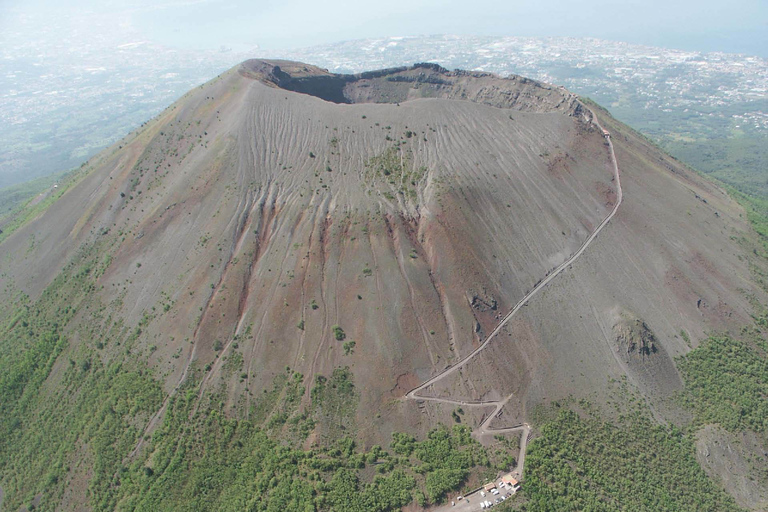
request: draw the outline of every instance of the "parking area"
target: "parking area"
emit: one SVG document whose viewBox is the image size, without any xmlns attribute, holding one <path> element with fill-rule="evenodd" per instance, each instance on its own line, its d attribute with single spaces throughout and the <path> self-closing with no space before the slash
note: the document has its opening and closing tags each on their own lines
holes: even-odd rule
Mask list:
<svg viewBox="0 0 768 512">
<path fill-rule="evenodd" d="M 484 510 L 495 506 L 501 503 L 509 497 L 515 494 L 520 487 L 519 484 L 512 485 L 501 482 L 496 482 L 493 488 L 482 488 L 466 496 L 451 496 L 447 503 L 439 507 L 431 510 L 442 512 L 452 511 L 453 512 L 464 512 Z"/>
</svg>

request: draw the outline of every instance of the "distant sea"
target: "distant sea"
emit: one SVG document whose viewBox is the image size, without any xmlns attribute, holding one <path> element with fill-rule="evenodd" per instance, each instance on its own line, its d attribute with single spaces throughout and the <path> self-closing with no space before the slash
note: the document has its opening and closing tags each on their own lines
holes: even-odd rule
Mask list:
<svg viewBox="0 0 768 512">
<path fill-rule="evenodd" d="M 190 50 L 215 50 L 226 48 L 235 51 L 247 51 L 260 46 L 263 51 L 279 50 L 335 43 L 340 41 L 376 37 L 376 34 L 361 33 L 353 27 L 324 35 L 292 33 L 290 27 L 285 27 L 284 36 L 275 36 L 277 27 L 265 27 L 262 20 L 270 18 L 267 12 L 268 6 L 259 1 L 252 4 L 230 5 L 223 1 L 216 10 L 204 3 L 187 5 L 182 10 L 175 6 L 161 7 L 136 14 L 135 23 L 151 40 L 172 47 Z M 488 34 L 478 27 L 467 27 L 466 32 L 478 36 L 569 37 L 589 37 L 680 50 L 745 54 L 768 58 L 768 19 L 763 26 L 753 28 L 729 27 L 716 30 L 706 29 L 697 34 L 692 26 L 682 32 L 673 32 L 666 30 L 626 31 L 611 33 L 609 29 L 588 33 L 529 33 L 511 28 L 509 33 L 501 34 L 497 28 Z M 450 31 L 445 33 L 466 33 L 462 31 Z"/>
</svg>

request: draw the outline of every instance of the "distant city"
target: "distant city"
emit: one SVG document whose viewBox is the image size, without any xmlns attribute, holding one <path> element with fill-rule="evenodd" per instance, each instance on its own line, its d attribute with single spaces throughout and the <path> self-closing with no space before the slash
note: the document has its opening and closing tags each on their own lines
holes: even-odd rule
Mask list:
<svg viewBox="0 0 768 512">
<path fill-rule="evenodd" d="M 129 25 L 95 30 L 95 38 L 56 39 L 62 28 L 54 26 L 31 37 L 23 24 L 0 37 L 0 122 L 4 128 L 0 144 L 0 187 L 72 168 L 152 117 L 191 88 L 210 79 L 248 57 L 286 58 L 315 64 L 335 72 L 354 72 L 431 61 L 447 67 L 493 72 L 503 75 L 512 73 L 560 85 L 595 100 L 611 110 L 614 115 L 662 143 L 714 139 L 737 136 L 768 137 L 768 60 L 753 56 L 682 51 L 591 39 L 449 36 L 393 37 L 352 41 L 264 55 L 252 52 L 177 50 L 144 40 Z M 73 20 L 65 20 L 70 30 L 90 30 L 90 26 L 72 27 Z"/>
<path fill-rule="evenodd" d="M 22 19 L 0 35 L 0 122 L 4 129 L 0 141 L 0 187 L 79 166 L 86 159 L 154 116 L 190 89 L 208 80 L 251 55 L 233 53 L 228 50 L 195 52 L 170 48 L 149 41 L 129 24 L 115 24 L 114 17 L 89 16 L 47 20 L 45 31 L 33 30 L 41 21 Z M 72 34 L 68 39 L 59 37 L 61 33 Z"/>
<path fill-rule="evenodd" d="M 286 58 L 311 62 L 335 72 L 353 72 L 425 61 L 437 62 L 446 67 L 493 72 L 501 75 L 516 74 L 563 86 L 577 93 L 589 96 L 611 109 L 639 108 L 643 110 L 667 112 L 679 111 L 706 118 L 714 117 L 728 119 L 733 128 L 768 133 L 768 60 L 746 55 L 682 51 L 593 39 L 571 38 L 479 37 L 447 36 L 394 37 L 353 41 L 304 49 L 285 53 Z M 710 124 L 705 118 L 701 123 Z"/>
</svg>

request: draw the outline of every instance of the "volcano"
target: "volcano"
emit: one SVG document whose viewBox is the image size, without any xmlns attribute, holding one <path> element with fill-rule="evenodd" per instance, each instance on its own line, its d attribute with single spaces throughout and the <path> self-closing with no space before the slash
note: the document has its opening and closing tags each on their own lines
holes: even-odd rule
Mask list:
<svg viewBox="0 0 768 512">
<path fill-rule="evenodd" d="M 708 332 L 737 332 L 751 321 L 752 298 L 766 295 L 752 280 L 746 250 L 734 240 L 750 232 L 743 209 L 721 188 L 705 180 L 596 106 L 564 89 L 520 77 L 447 70 L 430 63 L 345 76 L 297 62 L 249 60 L 194 90 L 65 179 L 23 225 L 2 227 L 2 275 L 7 333 L 19 328 L 13 316 L 58 307 L 57 338 L 21 381 L 17 400 L 28 400 L 24 425 L 41 416 L 56 418 L 82 390 L 69 382 L 71 371 L 134 372 L 157 385 L 148 406 L 122 411 L 134 437 L 113 447 L 122 466 L 156 457 L 147 441 L 161 435 L 177 399 L 189 400 L 193 415 L 214 407 L 225 417 L 264 425 L 283 412 L 281 432 L 289 437 L 291 418 L 314 413 L 314 422 L 298 443 L 305 447 L 329 445 L 346 436 L 362 446 L 387 445 L 395 430 L 422 436 L 440 423 L 452 424 L 457 406 L 479 440 L 494 430 L 533 424 L 532 410 L 569 397 L 608 401 L 607 381 L 624 379 L 639 391 L 659 421 L 673 421 L 685 414 L 669 399 L 684 386 L 674 359 L 689 352 Z M 68 488 L 57 497 L 66 509 L 86 504 L 93 457 L 88 443 L 73 440 L 60 461 L 72 469 L 57 484 Z M 354 403 L 317 409 L 314 399 L 341 371 L 354 385 Z M 28 341 L 8 351 L 9 361 L 36 345 Z M 5 453 L 14 453 L 15 427 L 8 424 Z M 38 484 L 16 482 L 16 490 L 30 491 Z M 4 404 L 6 414 L 18 405 L 16 400 Z"/>
</svg>

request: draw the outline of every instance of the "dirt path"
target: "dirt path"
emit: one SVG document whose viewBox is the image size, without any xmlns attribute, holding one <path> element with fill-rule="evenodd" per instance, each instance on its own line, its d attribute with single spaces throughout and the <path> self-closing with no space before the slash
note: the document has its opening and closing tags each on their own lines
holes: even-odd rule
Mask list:
<svg viewBox="0 0 768 512">
<path fill-rule="evenodd" d="M 531 428 L 529 424 L 525 423 L 517 426 L 494 429 L 495 428 L 486 427 L 481 434 L 474 434 L 479 438 L 492 435 L 510 434 L 512 433 L 521 432 L 520 449 L 516 466 L 511 472 L 518 480 L 522 480 L 522 476 L 524 471 L 524 467 L 527 447 L 527 443 L 531 433 Z"/>
<path fill-rule="evenodd" d="M 404 398 L 412 400 L 431 401 L 466 406 L 496 406 L 494 410 L 472 434 L 479 439 L 487 436 L 522 431 L 519 461 L 515 471 L 522 477 L 528 436 L 530 432 L 530 426 L 526 424 L 505 428 L 496 429 L 489 426 L 492 421 L 514 395 L 510 395 L 501 401 L 464 401 L 417 395 L 423 390 L 443 378 L 455 372 L 485 348 L 517 312 L 535 295 L 545 286 L 582 255 L 587 248 L 615 215 L 622 201 L 623 196 L 619 171 L 610 137 L 606 137 L 609 146 L 616 184 L 617 200 L 612 210 L 583 243 L 568 259 L 552 271 L 527 294 L 504 316 L 482 344 L 454 365 L 444 370 L 407 393 Z M 131 452 L 129 458 L 135 457 L 143 445 L 145 436 L 156 428 L 161 419 L 171 397 L 175 395 L 186 379 L 191 364 L 195 357 L 197 348 L 195 343 L 182 373 L 173 389 L 165 398 L 159 410 L 150 418 L 137 444 Z M 592 109 L 588 109 L 592 115 L 592 122 L 602 131 L 602 127 Z M 0 489 L 0 501 L 3 493 Z"/>
<path fill-rule="evenodd" d="M 436 402 L 467 406 L 496 406 L 493 414 L 489 415 L 473 433 L 473 436 L 479 440 L 487 436 L 522 431 L 523 435 L 521 439 L 519 460 L 515 471 L 522 480 L 527 444 L 527 439 L 530 433 L 530 426 L 526 424 L 513 427 L 494 429 L 489 426 L 492 421 L 501 411 L 504 406 L 514 395 L 510 395 L 502 401 L 464 401 L 417 395 L 423 390 L 445 377 L 457 371 L 485 348 L 517 312 L 534 296 L 544 287 L 582 255 L 599 234 L 616 214 L 623 199 L 623 193 L 620 181 L 620 174 L 613 146 L 609 135 L 605 135 L 612 160 L 617 193 L 617 200 L 612 210 L 595 229 L 576 251 L 565 261 L 551 272 L 537 285 L 529 292 L 504 316 L 482 344 L 454 365 L 447 368 L 410 391 L 405 395 L 405 399 Z M 593 111 L 585 106 L 593 116 L 591 121 L 602 133 L 604 131 Z"/>
</svg>

